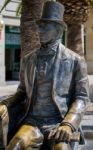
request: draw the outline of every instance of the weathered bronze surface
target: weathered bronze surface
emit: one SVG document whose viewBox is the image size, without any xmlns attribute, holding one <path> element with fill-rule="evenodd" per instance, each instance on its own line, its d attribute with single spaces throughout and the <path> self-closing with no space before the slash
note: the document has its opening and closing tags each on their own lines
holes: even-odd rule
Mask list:
<svg viewBox="0 0 93 150">
<path fill-rule="evenodd" d="M 74 140 L 80 142 L 79 136 L 78 130 L 83 116 L 88 105 L 89 99 L 88 84 L 87 69 L 86 64 L 84 59 L 61 44 L 61 40 L 63 32 L 64 27 L 63 15 L 64 9 L 62 5 L 56 2 L 46 2 L 44 9 L 44 13 L 41 20 L 37 21 L 41 45 L 40 49 L 36 50 L 36 51 L 25 56 L 21 64 L 20 77 L 20 83 L 17 90 L 16 94 L 2 101 L 0 107 L 0 116 L 8 116 L 7 109 L 8 107 L 8 110 L 18 104 L 19 105 L 24 103 L 24 110 L 18 122 L 16 120 L 16 125 L 19 129 L 15 135 L 9 143 L 7 147 L 5 143 L 5 145 L 7 150 L 23 150 L 27 149 L 32 150 L 37 150 L 42 149 L 42 145 L 44 141 L 48 141 L 48 145 L 51 150 L 54 146 L 54 150 L 74 150 L 74 146 L 72 146 Z M 50 12 L 46 14 L 45 10 L 50 8 L 51 5 L 51 9 L 52 8 Z M 5 121 L 8 126 L 8 117 L 6 117 Z M 62 8 L 62 12 L 60 11 Z M 20 109 L 19 112 L 21 114 Z M 55 9 L 55 11 L 52 10 Z"/>
</svg>

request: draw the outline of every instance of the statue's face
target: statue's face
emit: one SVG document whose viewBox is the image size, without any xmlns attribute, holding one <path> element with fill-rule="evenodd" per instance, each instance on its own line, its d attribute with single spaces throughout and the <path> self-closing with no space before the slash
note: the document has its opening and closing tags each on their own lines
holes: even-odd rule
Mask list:
<svg viewBox="0 0 93 150">
<path fill-rule="evenodd" d="M 42 43 L 46 43 L 51 42 L 55 40 L 58 33 L 57 29 L 56 28 L 56 23 L 54 22 L 42 22 L 38 23 L 38 31 L 40 39 L 41 44 Z"/>
</svg>

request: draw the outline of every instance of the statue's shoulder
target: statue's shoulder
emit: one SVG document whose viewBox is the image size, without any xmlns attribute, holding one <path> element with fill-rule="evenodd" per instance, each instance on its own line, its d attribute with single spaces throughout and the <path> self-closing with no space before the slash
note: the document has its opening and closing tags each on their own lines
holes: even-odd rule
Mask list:
<svg viewBox="0 0 93 150">
<path fill-rule="evenodd" d="M 77 60 L 81 60 L 85 58 L 81 56 L 70 49 L 66 47 L 62 44 L 60 44 L 60 49 L 62 53 L 63 54 L 70 59 Z"/>
</svg>

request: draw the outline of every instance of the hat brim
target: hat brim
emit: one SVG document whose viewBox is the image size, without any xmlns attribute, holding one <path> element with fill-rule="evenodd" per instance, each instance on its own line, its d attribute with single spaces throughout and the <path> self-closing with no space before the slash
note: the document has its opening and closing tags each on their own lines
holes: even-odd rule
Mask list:
<svg viewBox="0 0 93 150">
<path fill-rule="evenodd" d="M 51 19 L 52 20 L 48 19 L 38 19 L 40 20 L 36 20 L 36 22 L 37 24 L 43 21 L 44 22 L 48 22 L 46 21 L 51 22 L 55 22 L 59 24 L 64 27 L 65 30 L 67 30 L 67 24 L 63 21 Z"/>
</svg>

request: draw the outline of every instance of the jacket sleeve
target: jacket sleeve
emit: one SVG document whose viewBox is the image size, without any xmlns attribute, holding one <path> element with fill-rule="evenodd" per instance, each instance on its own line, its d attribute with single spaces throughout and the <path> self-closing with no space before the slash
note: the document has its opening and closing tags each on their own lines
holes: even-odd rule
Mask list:
<svg viewBox="0 0 93 150">
<path fill-rule="evenodd" d="M 79 126 L 83 116 L 88 106 L 89 98 L 89 86 L 87 72 L 87 67 L 84 59 L 83 58 L 79 58 L 77 62 L 77 65 L 75 67 L 74 82 L 75 80 L 74 98 L 71 106 L 66 116 L 65 117 L 63 122 L 62 123 L 62 124 L 66 124 L 70 126 L 72 126 L 70 127 L 74 130 L 73 131 L 78 129 Z"/>
<path fill-rule="evenodd" d="M 11 95 L 6 97 L 5 99 L 1 100 L 0 104 L 4 104 L 8 107 L 9 107 L 16 104 L 17 103 L 25 100 L 26 96 L 26 91 L 24 79 L 24 75 L 25 63 L 24 58 L 22 62 L 21 61 L 20 74 L 19 75 L 20 81 L 19 85 L 15 94 Z"/>
</svg>

